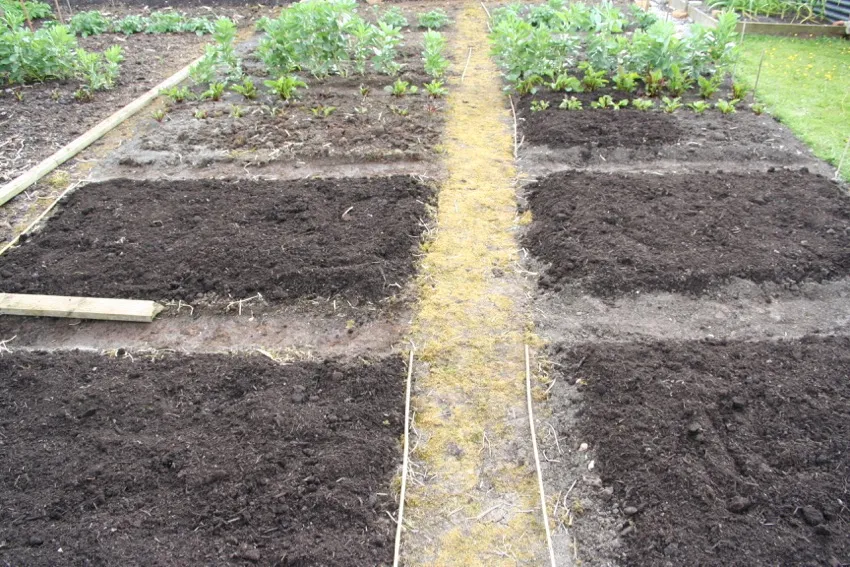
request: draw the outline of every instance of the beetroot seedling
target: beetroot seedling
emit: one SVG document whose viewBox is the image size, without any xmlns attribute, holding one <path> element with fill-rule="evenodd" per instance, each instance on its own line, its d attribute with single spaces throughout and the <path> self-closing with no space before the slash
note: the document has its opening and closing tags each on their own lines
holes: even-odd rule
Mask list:
<svg viewBox="0 0 850 567">
<path fill-rule="evenodd" d="M 649 99 L 642 98 L 638 98 L 631 101 L 633 107 L 640 111 L 649 111 L 655 107 L 655 102 Z"/>
<path fill-rule="evenodd" d="M 168 112 L 167 108 L 162 107 L 154 110 L 151 115 L 156 121 L 161 123 L 166 117 Z"/>
<path fill-rule="evenodd" d="M 553 91 L 568 92 L 582 92 L 582 86 L 580 81 L 575 77 L 566 74 L 562 74 L 557 76 L 555 80 L 549 85 Z"/>
<path fill-rule="evenodd" d="M 610 82 L 605 78 L 605 70 L 596 71 L 591 64 L 585 62 L 579 66 L 584 72 L 581 82 L 583 88 L 585 92 L 592 92 L 597 90 L 606 86 Z"/>
<path fill-rule="evenodd" d="M 559 109 L 570 110 L 581 110 L 583 107 L 582 101 L 581 101 L 574 96 L 569 97 L 565 96 L 561 103 L 559 105 Z"/>
<path fill-rule="evenodd" d="M 521 95 L 535 94 L 537 91 L 539 86 L 543 84 L 544 81 L 542 77 L 538 75 L 531 75 L 526 78 L 518 81 L 515 86 L 517 92 Z"/>
<path fill-rule="evenodd" d="M 298 88 L 308 88 L 307 84 L 296 76 L 292 75 L 293 76 L 283 76 L 274 81 L 270 80 L 264 81 L 264 84 L 280 97 L 283 101 L 288 101 L 295 97 Z"/>
<path fill-rule="evenodd" d="M 442 98 L 448 94 L 448 89 L 444 87 L 444 82 L 437 80 L 432 81 L 423 85 L 430 98 Z"/>
<path fill-rule="evenodd" d="M 701 100 L 700 101 L 696 101 L 688 104 L 687 106 L 697 114 L 702 114 L 707 110 L 711 108 L 711 104 Z"/>
<path fill-rule="evenodd" d="M 337 110 L 337 107 L 331 106 L 325 106 L 320 104 L 309 109 L 314 117 L 321 118 L 327 118 Z"/>
<path fill-rule="evenodd" d="M 744 85 L 737 83 L 733 83 L 732 88 L 732 99 L 742 100 L 747 96 L 748 90 Z"/>
<path fill-rule="evenodd" d="M 231 105 L 230 112 L 230 117 L 238 119 L 244 115 L 246 111 L 244 108 L 237 105 Z"/>
<path fill-rule="evenodd" d="M 762 115 L 765 111 L 766 113 L 766 107 L 763 103 L 759 103 L 757 102 L 750 105 L 751 110 L 757 115 Z"/>
<path fill-rule="evenodd" d="M 257 96 L 257 91 L 254 82 L 249 78 L 244 78 L 242 84 L 236 84 L 231 86 L 231 90 L 236 93 L 242 95 L 245 99 L 250 100 L 254 100 Z"/>
<path fill-rule="evenodd" d="M 683 106 L 679 97 L 671 98 L 667 97 L 663 97 L 662 100 L 664 106 L 663 108 L 664 112 L 671 114 Z"/>
<path fill-rule="evenodd" d="M 700 95 L 703 99 L 708 100 L 720 89 L 721 78 L 718 74 L 711 77 L 704 77 L 700 76 L 698 79 L 698 83 Z"/>
<path fill-rule="evenodd" d="M 715 104 L 715 108 L 717 108 L 722 114 L 727 115 L 737 112 L 735 107 L 739 100 L 735 99 L 728 101 L 721 99 Z"/>
<path fill-rule="evenodd" d="M 196 109 L 193 115 L 195 119 L 202 120 L 204 120 L 208 118 L 208 114 L 206 110 L 202 109 Z"/>
<path fill-rule="evenodd" d="M 530 107 L 531 112 L 539 112 L 544 111 L 549 108 L 550 104 L 548 101 L 542 100 L 532 100 Z"/>
<path fill-rule="evenodd" d="M 408 95 L 412 95 L 418 93 L 418 88 L 410 84 L 409 82 L 397 79 L 393 84 L 385 87 L 385 91 L 389 92 L 392 96 L 400 98 Z"/>
<path fill-rule="evenodd" d="M 192 92 L 186 87 L 171 87 L 171 88 L 161 91 L 160 95 L 164 95 L 176 103 L 181 103 L 187 100 L 191 100 L 194 96 Z"/>
<path fill-rule="evenodd" d="M 661 91 L 665 84 L 665 79 L 661 70 L 652 70 L 643 77 L 646 95 L 650 97 L 655 97 L 660 95 Z"/>
<path fill-rule="evenodd" d="M 641 75 L 633 72 L 625 72 L 624 70 L 620 69 L 616 75 L 614 75 L 612 79 L 616 90 L 628 93 L 633 93 L 637 90 L 638 86 L 637 82 Z"/>
</svg>

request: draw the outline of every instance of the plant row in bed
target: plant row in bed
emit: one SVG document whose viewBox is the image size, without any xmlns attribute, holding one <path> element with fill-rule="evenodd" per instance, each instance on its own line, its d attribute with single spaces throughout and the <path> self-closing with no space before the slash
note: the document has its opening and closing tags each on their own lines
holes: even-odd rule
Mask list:
<svg viewBox="0 0 850 567">
<path fill-rule="evenodd" d="M 713 104 L 704 100 L 698 100 L 686 103 L 679 97 L 663 97 L 657 102 L 649 98 L 617 99 L 607 94 L 589 102 L 589 108 L 600 110 L 620 110 L 630 106 L 638 111 L 651 111 L 655 109 L 660 109 L 667 113 L 671 114 L 681 109 L 686 108 L 697 114 L 701 114 L 713 108 L 724 114 L 732 114 L 736 112 L 741 99 L 737 98 L 729 100 L 721 99 Z M 586 108 L 583 101 L 574 96 L 565 95 L 564 99 L 558 104 L 557 108 L 563 110 L 581 110 Z M 541 112 L 551 108 L 551 103 L 546 100 L 533 100 L 530 105 L 531 112 Z M 760 103 L 753 103 L 750 107 L 755 114 L 760 115 L 766 111 L 765 106 Z"/>
<path fill-rule="evenodd" d="M 628 15 L 608 2 L 592 8 L 580 3 L 565 4 L 563 0 L 550 0 L 548 4 L 531 8 L 520 5 L 511 5 L 494 11 L 491 37 L 494 55 L 507 81 L 521 94 L 533 93 L 544 84 L 557 91 L 574 92 L 593 91 L 611 82 L 624 92 L 634 92 L 641 88 L 647 96 L 657 96 L 664 92 L 675 97 L 697 87 L 706 99 L 719 89 L 737 55 L 736 34 L 737 15 L 730 13 L 719 14 L 717 27 L 712 29 L 695 24 L 688 35 L 680 37 L 673 23 L 658 20 L 653 16 L 634 9 Z M 583 72 L 581 79 L 574 75 Z"/>
</svg>

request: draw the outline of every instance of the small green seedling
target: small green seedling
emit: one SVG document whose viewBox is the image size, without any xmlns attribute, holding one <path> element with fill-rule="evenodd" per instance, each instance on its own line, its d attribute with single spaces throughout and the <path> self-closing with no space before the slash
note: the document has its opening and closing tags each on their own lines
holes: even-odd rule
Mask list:
<svg viewBox="0 0 850 567">
<path fill-rule="evenodd" d="M 325 106 L 320 104 L 309 109 L 314 117 L 323 118 L 327 118 L 337 110 L 337 107 L 331 106 Z"/>
<path fill-rule="evenodd" d="M 204 120 L 208 118 L 208 114 L 206 110 L 202 109 L 198 108 L 200 109 L 196 109 L 193 115 L 196 119 L 200 120 Z"/>
<path fill-rule="evenodd" d="M 168 112 L 166 108 L 161 107 L 154 110 L 151 115 L 156 121 L 161 123 L 165 118 Z"/>
<path fill-rule="evenodd" d="M 742 100 L 747 96 L 748 90 L 744 85 L 737 83 L 733 83 L 732 87 L 732 91 L 733 99 Z"/>
<path fill-rule="evenodd" d="M 629 101 L 626 99 L 621 100 L 616 103 L 610 95 L 603 95 L 598 98 L 597 101 L 591 101 L 591 107 L 597 109 L 601 109 L 610 108 L 614 110 L 618 110 L 628 105 Z"/>
<path fill-rule="evenodd" d="M 81 88 L 76 90 L 73 94 L 73 98 L 79 102 L 89 102 L 94 99 L 94 95 L 89 89 L 85 88 Z"/>
<path fill-rule="evenodd" d="M 701 97 L 706 100 L 710 100 L 715 93 L 720 89 L 721 78 L 718 74 L 711 77 L 706 77 L 700 76 L 698 79 L 698 85 Z"/>
<path fill-rule="evenodd" d="M 231 90 L 236 93 L 239 94 L 248 100 L 254 100 L 257 96 L 257 92 L 256 87 L 253 81 L 249 78 L 244 78 L 242 84 L 236 84 L 231 86 Z"/>
<path fill-rule="evenodd" d="M 437 8 L 437 9 L 422 13 L 418 15 L 418 21 L 419 27 L 434 30 L 439 29 L 449 24 L 451 20 L 445 10 Z"/>
<path fill-rule="evenodd" d="M 590 64 L 585 63 L 580 66 L 585 71 L 581 80 L 582 87 L 585 92 L 592 92 L 606 86 L 610 82 L 605 78 L 605 70 L 596 71 Z"/>
<path fill-rule="evenodd" d="M 407 108 L 395 106 L 396 105 L 390 105 L 390 109 L 393 113 L 403 117 L 405 117 L 409 115 L 409 111 Z"/>
<path fill-rule="evenodd" d="M 652 110 L 655 106 L 655 102 L 649 99 L 643 98 L 638 98 L 631 101 L 632 106 L 636 109 L 640 111 L 647 111 Z"/>
<path fill-rule="evenodd" d="M 191 100 L 193 97 L 193 93 L 186 87 L 172 87 L 161 92 L 161 94 L 167 97 L 176 103 L 181 103 L 187 100 Z"/>
<path fill-rule="evenodd" d="M 517 82 L 515 88 L 520 95 L 536 94 L 539 86 L 543 84 L 544 81 L 542 77 L 538 75 L 530 75 L 530 76 Z"/>
<path fill-rule="evenodd" d="M 762 103 L 757 102 L 750 105 L 751 110 L 757 115 L 762 115 L 765 111 L 766 113 L 766 106 Z"/>
<path fill-rule="evenodd" d="M 672 113 L 679 109 L 683 106 L 679 97 L 671 98 L 667 97 L 663 97 L 662 102 L 664 106 L 663 108 L 664 112 L 673 114 Z"/>
<path fill-rule="evenodd" d="M 582 101 L 578 99 L 574 96 L 569 97 L 565 96 L 561 103 L 559 105 L 559 109 L 570 110 L 581 110 L 583 107 Z"/>
<path fill-rule="evenodd" d="M 721 99 L 715 104 L 715 108 L 717 108 L 722 114 L 727 115 L 737 112 L 735 107 L 739 100 L 735 99 L 728 101 Z"/>
<path fill-rule="evenodd" d="M 230 116 L 237 119 L 242 117 L 246 113 L 246 109 L 237 105 L 231 105 L 230 112 Z"/>
<path fill-rule="evenodd" d="M 680 97 L 693 85 L 693 81 L 686 73 L 682 72 L 677 64 L 674 64 L 667 82 L 667 90 L 675 97 Z"/>
<path fill-rule="evenodd" d="M 658 70 L 652 70 L 643 77 L 646 96 L 653 97 L 659 96 L 666 82 L 662 71 Z"/>
<path fill-rule="evenodd" d="M 531 112 L 539 112 L 544 111 L 550 107 L 550 102 L 543 100 L 532 100 L 530 107 Z"/>
<path fill-rule="evenodd" d="M 430 98 L 442 98 L 448 94 L 448 89 L 444 87 L 444 82 L 437 80 L 432 81 L 423 85 Z"/>
<path fill-rule="evenodd" d="M 616 90 L 629 93 L 633 93 L 637 90 L 638 86 L 637 82 L 640 77 L 639 74 L 632 72 L 625 72 L 621 69 L 617 74 L 613 76 L 613 82 Z"/>
<path fill-rule="evenodd" d="M 361 97 L 365 99 L 369 94 L 371 90 L 369 86 L 362 84 L 361 84 L 359 88 L 359 90 Z"/>
<path fill-rule="evenodd" d="M 412 95 L 418 93 L 418 88 L 412 85 L 408 82 L 400 79 L 397 79 L 393 84 L 385 87 L 385 91 L 389 92 L 392 96 L 400 98 L 408 95 Z"/>
<path fill-rule="evenodd" d="M 557 76 L 555 80 L 549 85 L 553 91 L 562 92 L 582 92 L 582 85 L 578 78 L 566 74 L 562 74 Z"/>
<path fill-rule="evenodd" d="M 264 81 L 264 84 L 280 97 L 283 101 L 288 101 L 295 97 L 298 88 L 308 88 L 307 84 L 296 76 L 283 76 L 275 80 L 268 80 Z"/>
<path fill-rule="evenodd" d="M 688 104 L 687 106 L 697 114 L 702 114 L 707 110 L 711 108 L 711 104 L 705 101 L 701 100 L 700 101 L 696 101 Z"/>
<path fill-rule="evenodd" d="M 207 90 L 201 94 L 200 99 L 209 99 L 215 101 L 220 100 L 224 93 L 226 86 L 224 83 L 219 82 L 215 82 L 210 84 Z"/>
</svg>

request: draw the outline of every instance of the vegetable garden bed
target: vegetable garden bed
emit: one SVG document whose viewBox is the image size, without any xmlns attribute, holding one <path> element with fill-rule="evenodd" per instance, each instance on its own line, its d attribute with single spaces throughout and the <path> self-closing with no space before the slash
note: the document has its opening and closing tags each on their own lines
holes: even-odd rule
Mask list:
<svg viewBox="0 0 850 567">
<path fill-rule="evenodd" d="M 573 284 L 605 297 L 631 292 L 668 291 L 697 294 L 737 277 L 757 282 L 822 281 L 850 275 L 850 203 L 834 182 L 808 173 L 781 171 L 763 174 L 676 174 L 658 175 L 558 173 L 528 187 L 530 208 L 534 219 L 525 237 L 525 246 L 548 266 L 539 284 L 557 289 Z"/>
<path fill-rule="evenodd" d="M 379 178 L 289 182 L 229 181 L 151 181 L 138 183 L 121 180 L 91 184 L 71 194 L 41 231 L 0 258 L 0 275 L 5 292 L 183 301 L 187 303 L 223 305 L 258 294 L 270 302 L 308 298 L 339 296 L 354 301 L 379 301 L 402 291 L 414 268 L 413 255 L 419 241 L 419 223 L 427 217 L 426 205 L 431 199 L 433 189 L 409 177 Z"/>
<path fill-rule="evenodd" d="M 592 455 L 572 452 L 586 472 L 589 459 L 595 458 L 594 473 L 602 479 L 598 485 L 572 493 L 566 505 L 576 519 L 572 528 L 592 565 L 718 565 L 839 564 L 850 555 L 850 510 L 848 506 L 847 479 L 850 469 L 846 444 L 850 431 L 850 341 L 845 337 L 773 342 L 681 342 L 578 345 L 559 347 L 556 359 L 563 369 L 554 390 L 555 423 L 563 445 L 575 449 L 586 442 Z M 551 462 L 548 475 L 560 486 L 568 486 L 573 475 Z M 602 519 L 615 531 L 615 545 L 594 531 L 591 518 Z M 577 406 L 581 408 L 579 421 L 573 421 Z"/>
<path fill-rule="evenodd" d="M 403 424 L 403 364 L 400 358 L 352 362 L 331 361 L 281 365 L 262 356 L 195 355 L 191 356 L 138 354 L 114 357 L 78 352 L 52 354 L 23 352 L 0 357 L 0 408 L 0 465 L 5 472 L 0 483 L 0 520 L 4 524 L 0 561 L 14 565 L 101 564 L 193 564 L 374 565 L 391 563 L 393 525 L 385 513 L 396 508 L 389 484 L 398 460 L 397 440 Z"/>
</svg>

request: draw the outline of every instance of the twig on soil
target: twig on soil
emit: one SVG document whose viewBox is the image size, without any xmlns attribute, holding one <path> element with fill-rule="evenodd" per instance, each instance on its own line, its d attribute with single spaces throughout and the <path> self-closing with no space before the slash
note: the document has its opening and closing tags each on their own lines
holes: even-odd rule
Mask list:
<svg viewBox="0 0 850 567">
<path fill-rule="evenodd" d="M 517 121 L 514 103 L 513 103 L 512 98 L 509 94 L 509 99 L 512 112 L 513 122 L 513 128 L 514 150 L 514 158 L 517 159 L 519 146 L 517 136 Z"/>
<path fill-rule="evenodd" d="M 178 300 L 178 302 L 177 313 L 181 313 L 180 312 L 183 307 L 186 307 L 190 309 L 190 315 L 194 315 L 194 308 L 192 305 L 183 303 L 182 300 Z"/>
<path fill-rule="evenodd" d="M 554 386 L 556 382 L 557 378 L 554 378 L 548 388 L 546 389 L 544 394 L 548 396 L 549 392 L 551 391 Z"/>
<path fill-rule="evenodd" d="M 468 55 L 462 74 L 460 79 L 460 83 L 463 84 L 463 83 L 467 69 L 471 59 L 471 56 L 473 48 L 469 47 Z"/>
<path fill-rule="evenodd" d="M 566 497 L 569 495 L 576 485 L 578 481 L 578 479 L 575 479 L 571 486 L 568 490 L 564 496 L 565 501 L 566 503 Z"/>
<path fill-rule="evenodd" d="M 229 312 L 234 306 L 238 306 L 238 315 L 241 316 L 242 314 L 242 308 L 244 303 L 247 303 L 256 299 L 262 300 L 262 296 L 259 292 L 256 295 L 251 297 L 231 302 L 225 307 L 225 312 Z"/>
<path fill-rule="evenodd" d="M 531 390 L 531 374 L 529 348 L 526 343 L 525 348 L 526 393 L 527 407 L 532 443 L 541 504 L 551 567 L 556 567 L 556 563 L 550 528 L 541 468 L 538 450 L 533 413 Z"/>
<path fill-rule="evenodd" d="M 490 24 L 491 16 L 489 11 L 483 1 L 480 3 L 485 12 L 487 16 L 487 23 L 488 31 L 492 33 L 492 28 Z"/>
<path fill-rule="evenodd" d="M 393 567 L 398 567 L 400 564 L 400 548 L 407 480 L 408 473 L 409 449 L 410 416 L 411 394 L 411 387 L 415 346 L 412 342 L 409 358 L 405 402 L 405 415 L 402 470 L 402 475 L 400 489 L 398 519 L 395 539 Z"/>
<path fill-rule="evenodd" d="M 0 341 L 0 352 L 6 352 L 11 353 L 12 351 L 8 348 L 7 343 L 14 341 L 17 337 L 17 335 L 12 336 L 14 337 Z"/>
<path fill-rule="evenodd" d="M 848 149 L 850 149 L 850 135 L 848 135 L 848 139 L 843 152 L 836 171 L 835 178 L 836 180 L 840 179 L 840 175 L 843 165 L 848 153 Z"/>
</svg>

